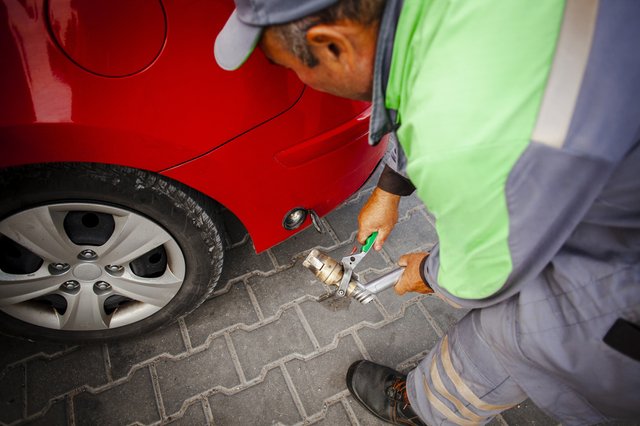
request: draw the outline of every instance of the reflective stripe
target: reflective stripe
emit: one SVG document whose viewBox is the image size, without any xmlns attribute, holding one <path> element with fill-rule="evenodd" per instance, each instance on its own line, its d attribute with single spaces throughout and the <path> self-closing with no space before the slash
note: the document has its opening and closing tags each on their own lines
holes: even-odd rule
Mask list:
<svg viewBox="0 0 640 426">
<path fill-rule="evenodd" d="M 561 29 L 557 44 L 556 51 L 535 127 L 532 136 L 532 140 L 556 148 L 562 147 L 566 138 L 580 91 L 581 86 L 590 53 L 596 22 L 599 0 L 567 0 Z"/>
<path fill-rule="evenodd" d="M 477 409 L 485 411 L 502 411 L 511 407 L 516 404 L 506 405 L 493 405 L 485 402 L 478 398 L 464 382 L 457 372 L 455 370 L 450 357 L 448 342 L 448 337 L 446 334 L 442 340 L 440 356 L 445 372 L 455 387 L 457 392 L 462 396 L 472 405 Z"/>
<path fill-rule="evenodd" d="M 421 373 L 423 381 L 423 386 L 428 400 L 431 406 L 442 414 L 446 419 L 455 424 L 462 426 L 472 426 L 480 423 L 470 421 L 459 417 L 441 401 L 434 395 L 429 386 L 425 376 Z"/>
<path fill-rule="evenodd" d="M 474 413 L 470 410 L 457 398 L 448 391 L 443 383 L 437 368 L 434 356 L 431 363 L 430 373 L 435 389 L 439 394 L 452 403 L 463 416 L 470 421 L 477 422 L 483 422 L 490 416 L 484 417 L 480 416 Z"/>
</svg>

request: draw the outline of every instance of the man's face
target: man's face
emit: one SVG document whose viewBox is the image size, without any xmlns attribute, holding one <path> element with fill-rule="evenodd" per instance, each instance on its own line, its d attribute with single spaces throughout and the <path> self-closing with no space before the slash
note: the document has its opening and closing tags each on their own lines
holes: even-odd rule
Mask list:
<svg viewBox="0 0 640 426">
<path fill-rule="evenodd" d="M 335 44 L 323 43 L 316 45 L 312 45 L 312 50 L 320 62 L 313 67 L 309 67 L 296 57 L 271 30 L 267 29 L 263 34 L 260 44 L 261 49 L 270 61 L 276 64 L 290 69 L 295 72 L 302 82 L 317 90 L 338 96 L 357 100 L 370 101 L 373 73 L 373 57 L 376 50 L 370 48 L 350 49 L 345 47 L 337 49 Z M 375 44 L 375 40 L 367 40 L 367 44 Z"/>
</svg>

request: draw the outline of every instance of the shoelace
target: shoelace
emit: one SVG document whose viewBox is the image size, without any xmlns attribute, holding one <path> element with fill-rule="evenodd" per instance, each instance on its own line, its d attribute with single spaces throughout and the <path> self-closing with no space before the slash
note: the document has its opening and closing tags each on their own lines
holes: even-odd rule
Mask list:
<svg viewBox="0 0 640 426">
<path fill-rule="evenodd" d="M 406 390 L 406 380 L 400 379 L 396 379 L 391 386 L 387 387 L 386 393 L 387 397 L 392 400 L 403 403 L 403 410 L 407 408 L 410 404 Z"/>
</svg>

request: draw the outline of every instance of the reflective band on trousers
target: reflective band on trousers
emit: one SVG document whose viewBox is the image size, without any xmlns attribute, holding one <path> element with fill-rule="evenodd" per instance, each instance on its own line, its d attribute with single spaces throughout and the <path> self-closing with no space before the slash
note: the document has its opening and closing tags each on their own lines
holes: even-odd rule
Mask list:
<svg viewBox="0 0 640 426">
<path fill-rule="evenodd" d="M 440 376 L 436 363 L 436 358 L 434 357 L 431 362 L 430 371 L 431 379 L 436 391 L 455 406 L 462 416 L 464 416 L 467 420 L 478 423 L 483 421 L 487 418 L 478 415 L 469 410 L 462 402 L 447 390 Z"/>
<path fill-rule="evenodd" d="M 440 354 L 443 367 L 445 372 L 455 387 L 457 392 L 469 402 L 473 406 L 478 410 L 489 411 L 502 411 L 513 406 L 514 405 L 495 405 L 484 402 L 472 392 L 470 388 L 465 384 L 455 369 L 451 360 L 448 342 L 448 336 L 445 335 L 442 341 Z"/>
</svg>

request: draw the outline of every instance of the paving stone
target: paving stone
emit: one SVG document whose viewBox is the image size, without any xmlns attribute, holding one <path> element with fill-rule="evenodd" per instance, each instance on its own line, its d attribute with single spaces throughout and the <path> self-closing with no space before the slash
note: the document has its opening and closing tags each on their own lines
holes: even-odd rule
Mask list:
<svg viewBox="0 0 640 426">
<path fill-rule="evenodd" d="M 230 388 L 239 384 L 240 382 L 224 338 L 220 337 L 214 340 L 208 349 L 179 360 L 161 360 L 156 363 L 156 368 L 160 388 L 167 414 L 175 413 L 180 409 L 185 399 L 192 397 L 217 386 Z"/>
<path fill-rule="evenodd" d="M 232 333 L 231 337 L 247 380 L 250 380 L 258 376 L 262 367 L 287 355 L 292 353 L 303 355 L 308 354 L 314 350 L 313 345 L 294 310 L 290 309 L 283 313 L 278 320 L 250 332 L 239 330 Z"/>
<path fill-rule="evenodd" d="M 350 406 L 354 412 L 360 426 L 388 426 L 388 423 L 382 421 L 377 418 L 367 410 L 357 401 L 350 395 L 347 400 Z"/>
<path fill-rule="evenodd" d="M 352 299 L 348 298 L 341 299 L 334 297 L 321 302 L 309 301 L 301 304 L 300 306 L 320 345 L 323 346 L 330 344 L 333 340 L 336 334 L 353 326 L 362 322 L 367 322 L 373 324 L 380 322 L 384 319 L 374 304 L 364 305 Z"/>
<path fill-rule="evenodd" d="M 224 287 L 228 281 L 241 276 L 255 271 L 268 272 L 275 269 L 273 263 L 267 253 L 256 254 L 255 250 L 251 241 L 226 251 L 224 262 L 222 275 L 218 285 L 219 288 Z"/>
<path fill-rule="evenodd" d="M 7 336 L 0 334 L 0 348 L 3 348 L 0 352 L 0 372 L 5 366 L 38 354 L 44 354 L 51 355 L 62 351 L 66 349 L 66 345 L 42 342 L 33 342 Z"/>
<path fill-rule="evenodd" d="M 51 398 L 68 392 L 83 385 L 94 387 L 105 384 L 107 381 L 101 345 L 84 346 L 64 356 L 50 360 L 32 360 L 27 365 L 27 401 L 28 415 L 41 410 Z"/>
<path fill-rule="evenodd" d="M 290 375 L 308 416 L 321 412 L 324 400 L 342 391 L 347 389 L 345 380 L 346 372 L 352 363 L 363 358 L 352 337 L 348 336 L 341 339 L 336 349 L 306 361 L 295 359 L 286 363 L 286 368 Z"/>
<path fill-rule="evenodd" d="M 148 369 L 144 368 L 136 372 L 129 381 L 124 384 L 97 394 L 92 394 L 88 392 L 83 392 L 74 397 L 74 401 L 76 424 L 81 425 L 118 425 L 138 422 L 146 424 L 159 420 L 159 413 L 154 394 L 150 373 Z"/>
<path fill-rule="evenodd" d="M 397 224 L 385 244 L 384 248 L 394 262 L 402 255 L 408 253 L 431 247 L 437 240 L 437 236 L 435 230 L 422 213 L 418 211 L 411 214 L 409 219 Z"/>
<path fill-rule="evenodd" d="M 413 195 L 407 196 L 402 197 L 400 201 L 398 209 L 399 213 L 399 217 L 401 218 L 405 216 L 409 210 L 419 207 L 424 208 L 424 204 L 417 196 L 415 191 Z"/>
<path fill-rule="evenodd" d="M 370 190 L 365 192 L 361 192 L 359 197 L 349 201 L 342 205 L 332 212 L 328 214 L 325 218 L 336 234 L 340 241 L 346 241 L 350 239 L 351 235 L 358 230 L 358 217 L 359 213 L 371 194 Z"/>
<path fill-rule="evenodd" d="M 185 349 L 178 324 L 174 324 L 163 329 L 151 332 L 137 338 L 119 341 L 108 344 L 109 355 L 111 363 L 112 373 L 113 378 L 116 379 L 126 376 L 134 365 L 142 362 L 164 353 L 173 355 L 177 355 L 187 350 Z"/>
<path fill-rule="evenodd" d="M 292 424 L 302 420 L 301 419 L 285 381 L 282 371 L 277 367 L 268 372 L 264 380 L 260 383 L 234 395 L 216 394 L 209 398 L 215 425 L 271 425 L 279 422 L 283 424 Z"/>
<path fill-rule="evenodd" d="M 502 416 L 509 425 L 518 426 L 524 425 L 537 426 L 556 426 L 559 422 L 549 417 L 529 400 L 527 400 L 502 413 Z"/>
<path fill-rule="evenodd" d="M 281 306 L 298 298 L 307 295 L 319 296 L 326 293 L 325 286 L 317 281 L 312 273 L 302 266 L 302 261 L 298 260 L 293 266 L 277 274 L 268 277 L 254 276 L 247 280 L 255 295 L 261 310 L 265 317 L 269 317 L 275 314 L 279 310 Z"/>
<path fill-rule="evenodd" d="M 8 369 L 0 379 L 0 422 L 9 423 L 22 418 L 24 402 L 24 378 L 25 374 L 23 366 L 19 365 L 18 366 Z"/>
<path fill-rule="evenodd" d="M 67 399 L 61 399 L 52 404 L 51 406 L 44 415 L 27 423 L 31 426 L 42 426 L 63 425 L 68 424 L 67 407 Z"/>
<path fill-rule="evenodd" d="M 443 332 L 445 332 L 454 325 L 468 313 L 469 309 L 455 308 L 453 307 L 438 297 L 431 295 L 423 298 L 421 303 L 425 306 L 427 310 L 441 328 Z"/>
<path fill-rule="evenodd" d="M 175 420 L 171 421 L 167 423 L 173 426 L 184 426 L 205 425 L 208 423 L 204 411 L 202 403 L 199 401 L 190 405 L 183 416 Z"/>
<path fill-rule="evenodd" d="M 360 329 L 357 333 L 367 349 L 372 361 L 392 367 L 396 366 L 411 357 L 434 346 L 438 339 L 437 335 L 417 306 L 409 306 L 405 312 L 404 318 L 394 321 L 380 329 L 366 328 Z"/>
<path fill-rule="evenodd" d="M 328 407 L 325 417 L 321 420 L 312 424 L 316 426 L 322 426 L 351 425 L 350 420 L 342 404 L 340 403 L 336 403 Z"/>
<path fill-rule="evenodd" d="M 317 232 L 313 226 L 311 226 L 283 242 L 271 249 L 272 252 L 276 258 L 279 265 L 284 266 L 291 264 L 294 260 L 305 256 L 312 248 L 317 247 L 326 248 L 331 247 L 336 244 L 327 232 L 321 234 Z"/>
<path fill-rule="evenodd" d="M 252 304 L 245 286 L 244 282 L 239 282 L 232 285 L 227 293 L 215 297 L 207 301 L 185 319 L 192 345 L 196 347 L 204 343 L 209 335 L 225 328 L 238 324 L 252 325 L 258 321 L 258 317 Z"/>
</svg>

